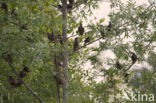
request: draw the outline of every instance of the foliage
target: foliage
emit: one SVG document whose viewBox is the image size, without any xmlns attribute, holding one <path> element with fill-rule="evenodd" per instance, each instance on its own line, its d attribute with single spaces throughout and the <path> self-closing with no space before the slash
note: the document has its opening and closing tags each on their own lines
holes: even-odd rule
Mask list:
<svg viewBox="0 0 156 103">
<path fill-rule="evenodd" d="M 156 67 L 155 63 L 156 59 L 155 47 L 156 35 L 156 21 L 155 17 L 156 7 L 152 3 L 146 7 L 142 5 L 138 6 L 133 2 L 128 2 L 126 5 L 119 1 L 110 0 L 112 11 L 109 16 L 112 27 L 108 29 L 108 25 L 104 25 L 106 19 L 101 19 L 96 23 L 87 24 L 85 27 L 85 35 L 79 37 L 80 43 L 80 47 L 79 52 L 73 53 L 73 42 L 78 33 L 77 29 L 80 22 L 84 21 L 87 17 L 92 15 L 92 11 L 98 7 L 98 1 L 90 0 L 86 3 L 82 2 L 82 0 L 77 0 L 75 9 L 73 9 L 72 13 L 68 13 L 68 20 L 67 29 L 68 39 L 67 46 L 68 44 L 69 62 L 68 68 L 69 74 L 69 103 L 94 103 L 98 102 L 105 103 L 112 103 L 115 101 L 128 103 L 129 101 L 117 96 L 118 94 L 123 95 L 123 90 L 130 88 L 137 91 L 152 93 L 156 95 L 155 91 L 155 75 Z M 54 75 L 58 69 L 55 63 L 55 57 L 60 63 L 64 59 L 62 55 L 63 49 L 62 44 L 57 41 L 56 43 L 52 43 L 47 37 L 47 33 L 54 33 L 55 36 L 62 35 L 62 23 L 64 22 L 60 11 L 57 7 L 57 5 L 62 3 L 57 0 L 25 0 L 21 2 L 20 0 L 4 0 L 0 1 L 1 5 L 0 12 L 0 74 L 0 103 L 37 103 L 38 101 L 24 85 L 14 88 L 9 84 L 7 76 L 17 77 L 11 67 L 4 58 L 5 54 L 10 54 L 13 59 L 13 66 L 18 73 L 22 70 L 24 66 L 28 66 L 30 69 L 30 73 L 23 79 L 25 83 L 29 85 L 35 92 L 39 96 L 47 103 L 58 103 L 58 97 L 57 84 Z M 148 62 L 152 67 L 151 71 L 144 69 L 137 71 L 127 71 L 131 75 L 127 78 L 125 78 L 126 70 L 131 64 L 130 51 L 135 52 L 139 58 L 137 63 L 141 63 L 144 61 Z M 109 49 L 114 53 L 116 57 L 115 59 L 107 59 L 108 70 L 101 62 L 99 57 L 102 51 L 108 50 Z M 99 41 L 99 48 L 95 47 L 91 48 L 87 46 L 83 46 L 83 41 L 87 36 L 91 37 L 91 45 L 95 41 Z M 123 70 L 117 70 L 114 65 L 117 60 L 119 60 L 123 66 Z M 85 63 L 91 62 L 90 63 L 91 68 L 87 69 Z M 2 8 L 2 3 L 6 3 L 8 9 Z M 141 77 L 137 78 L 136 74 L 141 72 Z M 102 81 L 96 82 L 97 78 L 102 78 Z M 127 84 L 126 88 L 122 88 L 119 86 Z M 143 91 L 144 86 L 149 88 Z M 59 70 L 63 69 L 60 65 Z M 124 82 L 128 80 L 128 84 Z M 62 87 L 60 91 L 62 94 Z"/>
</svg>

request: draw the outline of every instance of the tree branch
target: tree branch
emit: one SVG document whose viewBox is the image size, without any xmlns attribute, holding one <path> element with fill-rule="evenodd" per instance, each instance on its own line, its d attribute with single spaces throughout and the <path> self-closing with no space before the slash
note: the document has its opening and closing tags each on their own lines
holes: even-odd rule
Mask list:
<svg viewBox="0 0 156 103">
<path fill-rule="evenodd" d="M 78 50 L 71 53 L 70 56 L 77 52 L 81 49 L 82 49 L 91 44 L 92 44 L 97 41 L 103 38 L 104 37 L 101 37 L 91 42 L 89 42 L 89 43 L 85 45 L 80 47 L 79 49 L 78 47 Z"/>
<path fill-rule="evenodd" d="M 30 86 L 28 86 L 28 84 L 23 81 L 25 80 L 22 80 L 22 79 L 18 74 L 12 64 L 9 63 L 9 65 L 16 76 L 21 80 L 23 84 L 30 92 L 33 96 L 37 98 L 40 103 L 44 103 L 42 99 L 41 100 L 41 96 L 40 98 L 35 91 L 34 92 Z"/>
<path fill-rule="evenodd" d="M 97 39 L 91 42 L 90 42 L 83 46 L 78 49 L 78 50 L 84 48 L 89 45 L 92 44 L 97 41 L 103 38 L 104 37 L 101 37 Z"/>
<path fill-rule="evenodd" d="M 136 63 L 131 63 L 133 64 L 129 65 L 125 71 L 126 72 L 131 69 L 131 67 Z"/>
</svg>

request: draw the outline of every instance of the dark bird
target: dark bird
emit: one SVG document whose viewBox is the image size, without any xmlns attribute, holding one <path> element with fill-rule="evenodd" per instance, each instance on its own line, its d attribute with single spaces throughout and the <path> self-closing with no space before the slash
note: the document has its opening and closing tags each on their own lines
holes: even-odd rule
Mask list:
<svg viewBox="0 0 156 103">
<path fill-rule="evenodd" d="M 131 52 L 132 56 L 131 54 L 132 65 L 133 64 L 137 61 L 138 58 L 137 55 L 133 52 Z"/>
<path fill-rule="evenodd" d="M 16 81 L 12 76 L 8 76 L 8 80 L 10 85 L 14 87 L 18 87 L 22 85 L 22 81 L 20 79 L 16 79 Z"/>
<path fill-rule="evenodd" d="M 55 35 L 52 33 L 54 32 L 50 33 L 47 34 L 48 38 L 51 42 L 55 42 Z"/>
<path fill-rule="evenodd" d="M 90 42 L 90 37 L 87 37 L 84 41 L 84 45 L 85 45 Z"/>
<path fill-rule="evenodd" d="M 128 83 L 129 75 L 131 75 L 127 73 L 123 76 L 125 77 L 125 82 Z"/>
<path fill-rule="evenodd" d="M 111 31 L 112 25 L 112 23 L 110 21 L 107 27 L 107 30 L 110 31 Z"/>
<path fill-rule="evenodd" d="M 73 4 L 74 2 L 74 0 L 68 0 L 69 2 L 69 4 Z"/>
<path fill-rule="evenodd" d="M 83 28 L 82 24 L 81 22 L 78 28 L 79 35 L 83 35 L 84 33 L 84 26 Z"/>
<path fill-rule="evenodd" d="M 126 73 L 124 76 L 125 77 L 127 77 L 131 74 Z"/>
<path fill-rule="evenodd" d="M 8 76 L 8 80 L 11 86 L 12 84 L 12 87 L 15 83 L 14 80 L 12 76 Z"/>
<path fill-rule="evenodd" d="M 22 85 L 22 81 L 19 79 L 15 80 L 14 88 L 15 87 L 20 87 Z"/>
<path fill-rule="evenodd" d="M 30 69 L 26 66 L 24 66 L 23 70 L 26 72 L 30 72 Z"/>
<path fill-rule="evenodd" d="M 8 7 L 6 3 L 4 2 L 1 3 L 1 8 L 7 12 L 8 11 Z"/>
<path fill-rule="evenodd" d="M 115 64 L 117 69 L 121 70 L 122 68 L 122 66 L 118 60 L 116 63 L 117 64 Z"/>
<path fill-rule="evenodd" d="M 64 79 L 63 75 L 60 74 L 62 73 L 56 73 L 58 74 L 54 75 L 54 79 L 55 79 L 57 84 L 59 85 L 63 85 L 64 84 L 64 80 L 63 77 Z"/>
<path fill-rule="evenodd" d="M 67 7 L 68 11 L 72 11 L 70 10 L 74 7 L 73 6 L 72 4 L 68 4 Z"/>
<path fill-rule="evenodd" d="M 19 75 L 22 79 L 23 78 L 27 75 L 26 71 L 22 70 Z"/>
<path fill-rule="evenodd" d="M 79 47 L 79 43 L 78 38 L 77 36 L 74 41 L 74 46 L 73 50 L 76 51 L 77 51 Z"/>
<path fill-rule="evenodd" d="M 26 28 L 27 24 L 23 24 L 22 26 L 21 24 L 21 30 L 28 30 L 27 26 Z"/>
<path fill-rule="evenodd" d="M 62 5 L 57 5 L 57 8 L 61 10 L 62 9 Z"/>
</svg>

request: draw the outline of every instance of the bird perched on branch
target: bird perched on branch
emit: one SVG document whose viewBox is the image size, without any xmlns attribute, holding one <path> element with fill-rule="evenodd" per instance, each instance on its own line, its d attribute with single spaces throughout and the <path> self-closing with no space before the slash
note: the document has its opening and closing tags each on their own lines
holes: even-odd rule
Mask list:
<svg viewBox="0 0 156 103">
<path fill-rule="evenodd" d="M 26 66 L 24 66 L 23 70 L 26 72 L 30 72 L 30 69 Z"/>
<path fill-rule="evenodd" d="M 137 55 L 133 52 L 131 52 L 132 56 L 131 54 L 132 65 L 133 64 L 137 61 L 138 58 Z"/>
<path fill-rule="evenodd" d="M 107 27 L 107 30 L 110 31 L 111 31 L 112 25 L 112 23 L 110 21 Z"/>
<path fill-rule="evenodd" d="M 30 72 L 29 68 L 26 66 L 25 65 L 23 69 L 20 73 L 19 75 L 22 79 L 23 78 L 28 74 L 26 73 Z"/>
<path fill-rule="evenodd" d="M 0 8 L 2 9 L 6 12 L 8 12 L 8 6 L 6 2 L 1 2 L 1 4 Z"/>
<path fill-rule="evenodd" d="M 59 85 L 63 85 L 65 81 L 64 78 L 63 74 L 61 73 L 56 73 L 56 75 L 54 75 L 54 79 L 55 79 L 57 84 Z"/>
<path fill-rule="evenodd" d="M 69 2 L 68 6 L 67 4 L 68 11 L 72 11 L 71 10 L 73 7 L 74 0 L 68 0 Z"/>
<path fill-rule="evenodd" d="M 128 83 L 129 75 L 131 74 L 128 73 L 126 73 L 124 74 L 125 82 Z"/>
<path fill-rule="evenodd" d="M 10 85 L 13 87 L 18 87 L 22 85 L 22 81 L 19 79 L 15 79 L 11 76 L 8 76 L 8 80 Z"/>
<path fill-rule="evenodd" d="M 72 12 L 71 11 L 73 7 L 73 4 L 69 3 L 68 5 L 67 3 L 67 8 L 68 12 Z M 63 8 L 63 6 L 61 5 L 57 5 L 57 7 L 61 12 Z"/>
<path fill-rule="evenodd" d="M 131 74 L 128 73 L 127 72 L 124 76 L 125 77 L 127 77 Z"/>
<path fill-rule="evenodd" d="M 53 32 L 51 33 L 47 33 L 47 35 L 48 39 L 52 42 L 55 42 L 55 36 Z"/>
<path fill-rule="evenodd" d="M 57 8 L 60 10 L 62 10 L 62 5 L 57 5 Z"/>
<path fill-rule="evenodd" d="M 28 74 L 23 70 L 22 70 L 19 75 L 22 79 L 23 78 Z"/>
<path fill-rule="evenodd" d="M 84 45 L 85 45 L 90 42 L 90 37 L 88 36 L 84 41 Z"/>
<path fill-rule="evenodd" d="M 115 64 L 117 69 L 121 70 L 122 68 L 122 66 L 118 60 L 116 63 L 117 64 Z"/>
<path fill-rule="evenodd" d="M 69 4 L 73 4 L 74 2 L 74 0 L 68 0 L 69 2 Z"/>
<path fill-rule="evenodd" d="M 74 41 L 74 46 L 73 50 L 76 51 L 78 50 L 79 44 L 78 37 L 76 37 Z"/>
<path fill-rule="evenodd" d="M 82 35 L 84 34 L 84 30 L 85 31 L 83 26 L 81 22 L 78 28 L 79 35 L 83 36 Z"/>
</svg>

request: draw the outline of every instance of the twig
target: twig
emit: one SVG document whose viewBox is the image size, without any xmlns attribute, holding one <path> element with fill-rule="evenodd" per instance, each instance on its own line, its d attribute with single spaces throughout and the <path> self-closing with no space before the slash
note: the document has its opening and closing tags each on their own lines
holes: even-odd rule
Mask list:
<svg viewBox="0 0 156 103">
<path fill-rule="evenodd" d="M 76 34 L 74 35 L 72 35 L 68 37 L 68 39 L 72 37 L 74 37 L 78 35 Z"/>
<path fill-rule="evenodd" d="M 91 44 L 103 38 L 104 37 L 101 37 L 93 41 L 88 43 L 88 44 L 85 45 L 80 47 L 79 49 L 78 47 L 78 50 L 71 53 L 70 56 L 77 52 L 81 49 L 82 49 Z"/>
<path fill-rule="evenodd" d="M 99 40 L 103 38 L 104 37 L 101 37 L 97 39 L 91 42 L 90 42 L 87 44 L 79 48 L 78 49 L 78 50 L 83 48 Z"/>
<path fill-rule="evenodd" d="M 136 63 L 132 63 L 125 71 L 126 72 Z"/>
<path fill-rule="evenodd" d="M 41 96 L 40 98 L 35 91 L 34 92 L 30 86 L 27 85 L 29 84 L 26 84 L 18 74 L 12 64 L 9 64 L 12 69 L 14 73 L 20 80 L 21 82 L 22 80 L 23 85 L 30 91 L 32 95 L 36 97 L 40 103 L 44 103 L 42 99 L 41 100 Z"/>
</svg>

